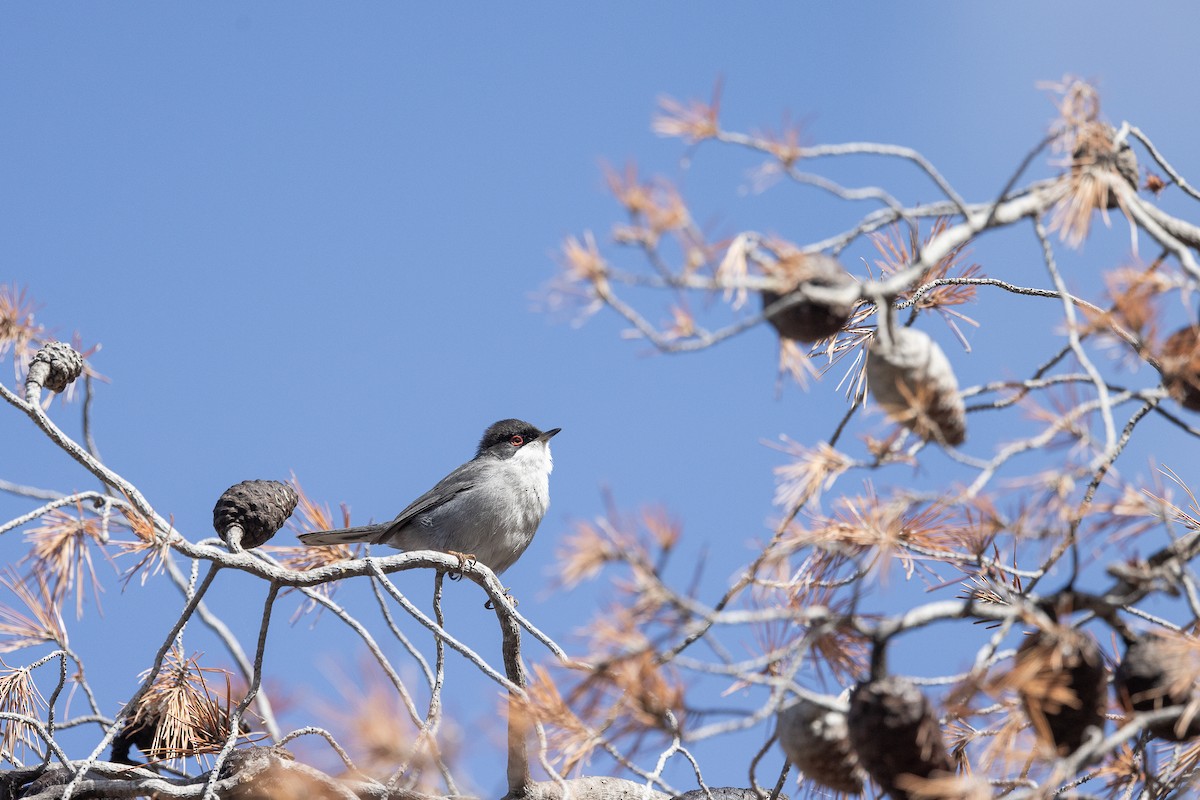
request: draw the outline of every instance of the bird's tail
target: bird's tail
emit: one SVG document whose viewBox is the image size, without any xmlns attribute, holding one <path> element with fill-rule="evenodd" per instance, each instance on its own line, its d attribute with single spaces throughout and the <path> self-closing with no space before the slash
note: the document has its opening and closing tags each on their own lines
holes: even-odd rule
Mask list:
<svg viewBox="0 0 1200 800">
<path fill-rule="evenodd" d="M 374 524 L 330 531 L 322 531 L 300 534 L 299 538 L 303 544 L 310 546 L 322 546 L 374 541 L 387 529 L 388 524 Z"/>
</svg>

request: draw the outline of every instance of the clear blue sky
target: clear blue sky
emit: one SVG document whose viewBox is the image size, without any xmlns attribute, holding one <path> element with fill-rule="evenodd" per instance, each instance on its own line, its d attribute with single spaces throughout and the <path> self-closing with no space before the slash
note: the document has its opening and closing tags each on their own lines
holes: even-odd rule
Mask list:
<svg viewBox="0 0 1200 800">
<path fill-rule="evenodd" d="M 1045 128 L 1053 107 L 1035 83 L 1074 73 L 1098 82 L 1108 118 L 1138 123 L 1186 176 L 1200 178 L 1196 105 L 1190 101 L 1197 11 L 1191 3 L 1156 3 L 1135 12 L 1118 3 L 900 4 L 484 4 L 10 4 L 0 7 L 0 280 L 28 287 L 44 324 L 104 346 L 92 363 L 113 382 L 100 388 L 94 415 L 104 458 L 195 539 L 211 534 L 211 508 L 222 489 L 245 478 L 298 476 L 313 497 L 351 505 L 356 521 L 388 518 L 469 455 L 486 424 L 509 415 L 565 430 L 554 442 L 553 504 L 530 553 L 505 576 L 530 616 L 567 644 L 593 611 L 594 592 L 551 593 L 556 543 L 574 521 L 598 514 L 606 486 L 622 507 L 661 502 L 684 522 L 685 553 L 710 552 L 708 588 L 714 593 L 767 530 L 777 454 L 761 445 L 783 433 L 810 443 L 827 436 L 842 407 L 831 383 L 775 394 L 773 338 L 763 329 L 701 356 L 661 357 L 617 337 L 623 326 L 603 313 L 578 330 L 535 311 L 533 295 L 555 274 L 554 254 L 564 236 L 590 229 L 604 237 L 619 211 L 603 187 L 599 163 L 631 160 L 680 182 L 701 219 L 725 234 L 750 226 L 810 242 L 838 230 L 847 217 L 824 210 L 822 196 L 787 188 L 747 198 L 749 160 L 705 150 L 685 169 L 678 142 L 656 139 L 648 127 L 658 96 L 705 97 L 724 78 L 724 124 L 741 130 L 777 127 L 786 115 L 806 121 L 809 142 L 884 141 L 918 147 L 972 201 L 993 195 Z M 73 628 L 110 711 L 126 698 L 178 608 L 174 592 L 118 592 L 110 577 L 102 625 Z M 328 694 L 333 663 L 352 670 L 358 656 L 328 652 L 347 643 L 330 619 L 276 631 L 270 679 L 304 693 Z M 94 485 L 13 411 L 0 413 L 1 478 L 70 491 Z M 469 587 L 453 586 L 451 624 L 487 652 L 495 627 Z M 450 714 L 487 716 L 494 690 L 457 666 Z M 962 370 L 964 384 L 1024 369 L 988 359 L 1022 346 L 1006 332 L 992 351 L 983 342 Z M 910 201 L 924 200 L 910 171 L 861 161 L 845 173 L 858 182 L 886 181 Z M 225 609 L 259 603 L 260 588 L 231 579 Z M 486 765 L 474 773 L 483 792 L 497 791 L 503 775 Z M 714 766 L 713 783 L 745 783 L 741 758 L 726 775 Z M 1125 254 L 1119 221 L 1101 254 Z M 428 577 L 409 575 L 402 583 L 424 599 Z M 0 496 L 5 520 L 29 504 Z M 198 630 L 192 648 L 223 656 Z M 79 408 L 56 405 L 53 414 L 74 424 Z M 101 648 L 116 628 L 128 648 Z M 12 533 L 2 551 L 11 559 L 21 550 Z"/>
</svg>

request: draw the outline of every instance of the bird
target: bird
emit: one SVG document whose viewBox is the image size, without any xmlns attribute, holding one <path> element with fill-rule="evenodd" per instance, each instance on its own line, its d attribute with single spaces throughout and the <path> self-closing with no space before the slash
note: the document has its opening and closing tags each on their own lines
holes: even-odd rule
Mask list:
<svg viewBox="0 0 1200 800">
<path fill-rule="evenodd" d="M 299 535 L 305 545 L 317 546 L 365 542 L 385 544 L 407 551 L 432 550 L 458 556 L 461 563 L 479 562 L 498 575 L 513 565 L 528 548 L 549 505 L 549 478 L 553 465 L 549 442 L 562 428 L 543 431 L 520 419 L 504 419 L 491 424 L 484 432 L 474 457 L 454 470 L 408 506 L 391 522 Z"/>
</svg>

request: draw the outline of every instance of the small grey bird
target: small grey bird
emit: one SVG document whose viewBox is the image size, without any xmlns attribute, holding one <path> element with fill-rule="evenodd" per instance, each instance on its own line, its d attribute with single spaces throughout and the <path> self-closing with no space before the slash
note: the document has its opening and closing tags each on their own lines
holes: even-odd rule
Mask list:
<svg viewBox="0 0 1200 800">
<path fill-rule="evenodd" d="M 512 565 L 529 546 L 549 504 L 548 479 L 553 466 L 549 442 L 561 429 L 557 428 L 544 432 L 524 421 L 506 418 L 491 425 L 484 433 L 474 458 L 457 468 L 401 512 L 393 521 L 332 531 L 303 534 L 299 537 L 305 545 L 328 545 L 361 542 L 385 544 L 408 551 L 434 550 L 477 560 L 499 574 Z"/>
</svg>

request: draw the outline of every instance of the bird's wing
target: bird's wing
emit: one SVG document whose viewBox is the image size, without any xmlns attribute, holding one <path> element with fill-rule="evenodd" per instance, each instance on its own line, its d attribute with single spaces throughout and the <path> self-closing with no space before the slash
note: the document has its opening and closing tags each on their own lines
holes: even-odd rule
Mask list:
<svg viewBox="0 0 1200 800">
<path fill-rule="evenodd" d="M 380 533 L 371 540 L 375 543 L 382 543 L 388 541 L 402 528 L 411 522 L 418 516 L 438 508 L 456 496 L 477 486 L 478 477 L 470 477 L 466 468 L 472 462 L 468 462 L 452 472 L 431 489 L 416 499 L 408 506 Z"/>
</svg>

